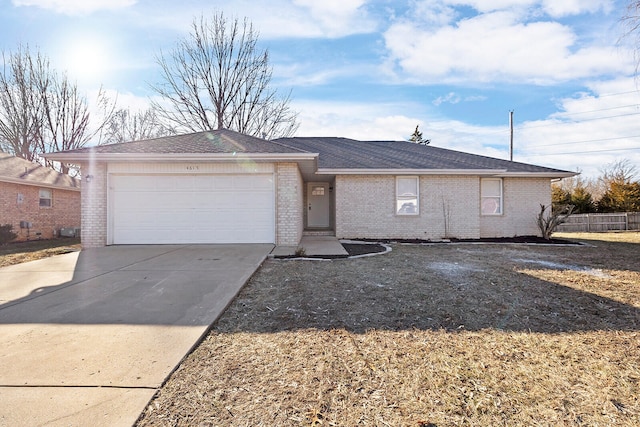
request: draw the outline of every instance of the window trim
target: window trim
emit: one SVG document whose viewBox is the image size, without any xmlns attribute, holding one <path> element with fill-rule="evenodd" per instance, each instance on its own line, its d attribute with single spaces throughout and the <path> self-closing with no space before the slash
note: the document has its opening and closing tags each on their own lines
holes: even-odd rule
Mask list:
<svg viewBox="0 0 640 427">
<path fill-rule="evenodd" d="M 39 207 L 42 208 L 51 208 L 53 204 L 53 191 L 52 189 L 44 188 L 40 188 L 39 191 Z M 43 191 L 48 193 L 48 197 L 42 197 L 42 195 Z M 48 203 L 43 204 L 43 201 L 48 201 Z"/>
<path fill-rule="evenodd" d="M 481 216 L 502 216 L 504 213 L 504 187 L 502 178 L 481 178 L 480 183 L 480 212 Z M 494 199 L 497 197 L 492 195 L 488 196 L 483 195 L 483 183 L 488 181 L 497 181 L 499 184 L 499 203 L 498 207 L 499 211 L 491 213 L 489 212 L 484 212 L 483 206 L 485 199 Z"/>
<path fill-rule="evenodd" d="M 395 204 L 394 209 L 395 215 L 400 216 L 418 216 L 420 213 L 420 181 L 419 176 L 396 176 L 395 183 Z M 409 178 L 414 179 L 416 184 L 416 194 L 407 196 L 408 195 L 399 195 L 399 183 L 401 179 L 407 179 Z M 400 212 L 399 203 L 404 200 L 415 200 L 415 212 Z"/>
</svg>

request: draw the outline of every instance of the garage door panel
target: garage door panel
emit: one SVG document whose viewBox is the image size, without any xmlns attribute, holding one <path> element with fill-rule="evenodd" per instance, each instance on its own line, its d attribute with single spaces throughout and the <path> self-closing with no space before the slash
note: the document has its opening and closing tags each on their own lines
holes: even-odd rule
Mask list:
<svg viewBox="0 0 640 427">
<path fill-rule="evenodd" d="M 160 244 L 183 243 L 273 243 L 275 239 L 275 199 L 272 175 L 203 175 L 191 176 L 169 175 L 119 175 L 110 177 L 112 244 Z"/>
</svg>

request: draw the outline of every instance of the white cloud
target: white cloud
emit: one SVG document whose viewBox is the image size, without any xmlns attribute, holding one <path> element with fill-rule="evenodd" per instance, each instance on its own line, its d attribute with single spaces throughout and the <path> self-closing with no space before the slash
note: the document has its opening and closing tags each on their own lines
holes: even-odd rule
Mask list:
<svg viewBox="0 0 640 427">
<path fill-rule="evenodd" d="M 357 33 L 361 31 L 368 32 L 375 30 L 375 24 L 373 20 L 369 18 L 363 8 L 367 0 L 325 0 L 321 1 L 313 0 L 293 0 L 293 4 L 307 10 L 309 14 L 308 19 L 304 21 L 306 25 L 313 24 L 317 25 L 324 35 L 330 37 L 338 37 L 349 33 L 355 29 Z"/>
<path fill-rule="evenodd" d="M 561 17 L 586 13 L 595 13 L 601 10 L 608 12 L 613 8 L 613 0 L 564 0 L 560 1 L 556 0 L 543 0 L 542 4 L 544 11 L 553 17 Z"/>
<path fill-rule="evenodd" d="M 418 117 L 405 114 L 406 105 L 388 104 L 369 104 L 353 102 L 298 100 L 294 100 L 291 107 L 299 112 L 300 127 L 295 136 L 330 136 L 343 137 L 364 140 L 400 140 L 407 139 L 417 124 L 422 124 L 422 120 Z"/>
<path fill-rule="evenodd" d="M 431 102 L 436 106 L 438 106 L 444 103 L 456 104 L 461 101 L 461 97 L 455 93 L 453 92 L 449 92 L 448 94 L 444 96 L 440 96 Z"/>
<path fill-rule="evenodd" d="M 390 60 L 401 73 L 421 83 L 493 82 L 500 81 L 539 84 L 553 84 L 559 82 L 610 74 L 627 74 L 632 68 L 631 55 L 611 47 L 591 46 L 580 46 L 572 29 L 558 22 L 543 21 L 524 23 L 516 13 L 501 11 L 483 14 L 432 30 L 422 28 L 419 24 L 409 21 L 399 22 L 392 25 L 384 35 L 386 46 L 390 54 Z"/>
<path fill-rule="evenodd" d="M 518 8 L 535 4 L 539 0 L 461 0 L 445 0 L 445 3 L 453 5 L 464 5 L 469 6 L 482 13 Z"/>
<path fill-rule="evenodd" d="M 632 77 L 590 84 L 591 93 L 579 93 L 572 97 L 558 100 L 559 111 L 542 120 L 528 122 L 516 126 L 515 135 L 517 160 L 534 163 L 542 162 L 555 167 L 573 170 L 581 169 L 586 176 L 598 176 L 602 167 L 624 157 L 640 167 L 640 131 L 637 125 L 640 114 L 640 94 Z"/>
<path fill-rule="evenodd" d="M 83 15 L 92 13 L 99 10 L 113 10 L 125 8 L 133 6 L 138 0 L 12 0 L 13 6 L 30 6 L 53 10 L 57 13 L 72 15 Z"/>
<path fill-rule="evenodd" d="M 586 13 L 595 13 L 601 10 L 610 11 L 613 7 L 614 0 L 465 0 L 444 0 L 445 4 L 458 6 L 463 5 L 469 6 L 479 12 L 483 13 L 504 10 L 523 10 L 539 8 L 545 13 L 552 17 L 561 17 Z M 433 1 L 429 1 L 426 3 L 433 3 Z"/>
<path fill-rule="evenodd" d="M 237 0 L 230 2 L 214 0 L 204 10 L 201 4 L 193 4 L 177 2 L 165 5 L 161 8 L 147 8 L 137 11 L 134 21 L 135 25 L 160 27 L 187 33 L 194 17 L 202 15 L 206 16 L 221 10 L 230 18 L 248 18 L 259 33 L 261 39 L 288 38 L 337 38 L 355 34 L 370 33 L 377 29 L 378 23 L 369 13 L 363 0 L 352 0 L 315 2 L 307 0 Z"/>
</svg>

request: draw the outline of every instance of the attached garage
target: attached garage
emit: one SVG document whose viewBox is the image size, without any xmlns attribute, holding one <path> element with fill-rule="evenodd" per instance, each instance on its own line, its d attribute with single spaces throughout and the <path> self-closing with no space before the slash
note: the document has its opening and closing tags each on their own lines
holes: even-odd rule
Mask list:
<svg viewBox="0 0 640 427">
<path fill-rule="evenodd" d="M 275 243 L 275 195 L 273 174 L 225 174 L 163 175 L 159 174 L 129 175 L 112 174 L 109 179 L 110 240 L 112 244 L 148 244 Z"/>
</svg>

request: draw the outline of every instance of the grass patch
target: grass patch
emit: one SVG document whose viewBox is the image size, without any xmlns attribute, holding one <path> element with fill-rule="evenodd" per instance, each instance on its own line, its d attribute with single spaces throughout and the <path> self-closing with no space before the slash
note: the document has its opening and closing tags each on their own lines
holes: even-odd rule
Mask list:
<svg viewBox="0 0 640 427">
<path fill-rule="evenodd" d="M 233 426 L 368 425 L 376 426 L 533 425 L 607 425 L 634 426 L 640 424 L 640 278 L 640 244 L 599 241 L 588 246 L 570 247 L 512 245 L 441 245 L 429 246 L 393 245 L 393 252 L 382 256 L 326 262 L 300 262 L 267 260 L 193 353 L 188 356 L 146 409 L 137 425 L 229 425 Z"/>
<path fill-rule="evenodd" d="M 604 232 L 600 233 L 596 232 L 590 233 L 567 233 L 553 233 L 554 238 L 579 240 L 588 241 L 620 242 L 623 243 L 640 243 L 640 231 L 622 231 L 620 232 Z"/>
<path fill-rule="evenodd" d="M 79 238 L 58 238 L 60 239 L 38 240 L 23 242 L 9 243 L 0 247 L 0 267 L 4 267 L 12 265 L 35 260 L 79 250 L 81 247 Z"/>
</svg>

